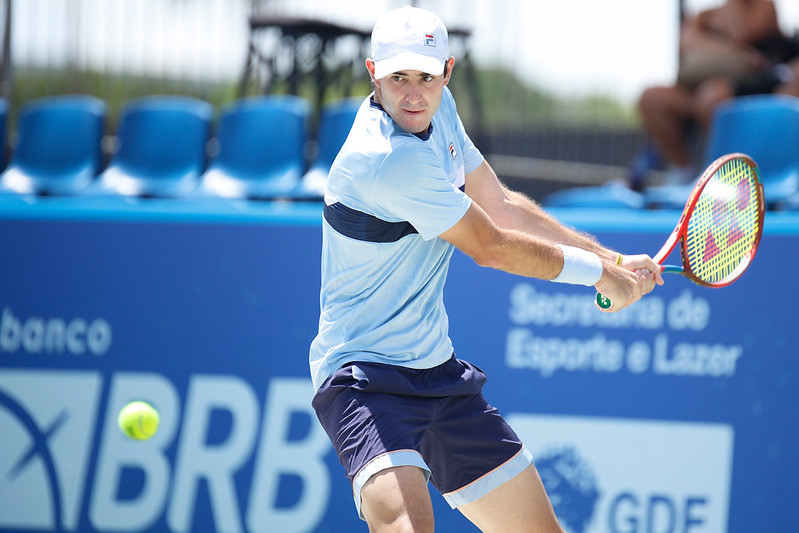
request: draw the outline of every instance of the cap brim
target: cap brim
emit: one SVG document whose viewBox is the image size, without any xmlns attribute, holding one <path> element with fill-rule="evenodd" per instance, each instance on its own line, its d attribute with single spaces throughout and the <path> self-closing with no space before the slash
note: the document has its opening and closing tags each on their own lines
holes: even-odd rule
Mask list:
<svg viewBox="0 0 799 533">
<path fill-rule="evenodd" d="M 404 52 L 391 57 L 380 60 L 375 60 L 375 78 L 380 79 L 395 72 L 410 70 L 414 70 L 437 76 L 443 74 L 445 61 L 446 60 L 410 52 Z"/>
</svg>

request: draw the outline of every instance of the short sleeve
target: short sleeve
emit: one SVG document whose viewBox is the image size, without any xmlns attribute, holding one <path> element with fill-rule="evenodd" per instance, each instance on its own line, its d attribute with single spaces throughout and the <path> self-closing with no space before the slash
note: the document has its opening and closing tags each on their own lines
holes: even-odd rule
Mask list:
<svg viewBox="0 0 799 533">
<path fill-rule="evenodd" d="M 424 240 L 429 240 L 436 237 L 450 228 L 461 219 L 471 205 L 471 199 L 450 182 L 434 151 L 420 143 L 408 143 L 392 152 L 384 161 L 374 182 L 372 204 L 394 219 L 410 222 Z"/>
</svg>

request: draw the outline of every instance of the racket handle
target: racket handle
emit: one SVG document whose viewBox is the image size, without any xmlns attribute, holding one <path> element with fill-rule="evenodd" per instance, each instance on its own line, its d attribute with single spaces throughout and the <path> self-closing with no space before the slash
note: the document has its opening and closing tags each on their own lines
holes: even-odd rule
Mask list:
<svg viewBox="0 0 799 533">
<path fill-rule="evenodd" d="M 611 299 L 597 292 L 596 297 L 596 303 L 599 308 L 603 310 L 609 310 L 613 305 Z M 672 265 L 662 265 L 660 270 L 664 273 L 684 274 L 685 272 L 684 268 L 680 266 Z"/>
<path fill-rule="evenodd" d="M 598 292 L 596 294 L 596 303 L 599 308 L 603 310 L 607 310 L 611 308 L 613 304 L 611 300 L 607 297 Z"/>
</svg>

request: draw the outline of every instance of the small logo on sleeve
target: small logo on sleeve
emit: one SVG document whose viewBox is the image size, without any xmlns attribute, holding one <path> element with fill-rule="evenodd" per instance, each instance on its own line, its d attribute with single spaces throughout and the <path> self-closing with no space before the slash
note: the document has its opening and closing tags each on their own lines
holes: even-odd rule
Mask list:
<svg viewBox="0 0 799 533">
<path fill-rule="evenodd" d="M 456 158 L 458 154 L 453 143 L 450 143 L 449 146 L 449 151 L 451 156 L 453 160 L 456 159 Z"/>
</svg>

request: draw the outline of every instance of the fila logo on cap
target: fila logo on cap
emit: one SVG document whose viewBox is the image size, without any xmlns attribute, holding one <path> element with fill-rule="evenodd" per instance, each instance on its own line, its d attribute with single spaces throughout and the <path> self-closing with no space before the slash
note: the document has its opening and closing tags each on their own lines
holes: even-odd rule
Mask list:
<svg viewBox="0 0 799 533">
<path fill-rule="evenodd" d="M 434 34 L 430 33 L 425 34 L 424 43 L 427 46 L 435 47 L 436 43 Z"/>
</svg>

